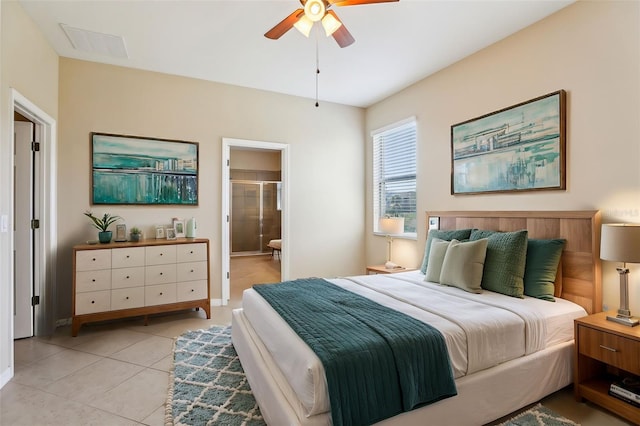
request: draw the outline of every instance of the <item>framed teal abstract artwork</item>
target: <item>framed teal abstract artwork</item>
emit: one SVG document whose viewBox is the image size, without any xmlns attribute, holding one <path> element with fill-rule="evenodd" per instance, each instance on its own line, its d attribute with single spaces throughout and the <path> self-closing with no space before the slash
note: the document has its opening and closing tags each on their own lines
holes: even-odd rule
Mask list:
<svg viewBox="0 0 640 426">
<path fill-rule="evenodd" d="M 128 205 L 143 204 L 166 205 L 198 205 L 198 161 L 199 145 L 195 142 L 181 141 L 133 136 L 126 136 L 92 132 L 91 139 L 92 178 L 91 190 L 92 204 L 123 204 Z"/>
<path fill-rule="evenodd" d="M 566 186 L 565 158 L 566 144 L 566 94 L 563 89 L 528 101 L 451 126 L 451 150 L 452 156 L 451 195 L 544 190 L 564 190 Z"/>
</svg>

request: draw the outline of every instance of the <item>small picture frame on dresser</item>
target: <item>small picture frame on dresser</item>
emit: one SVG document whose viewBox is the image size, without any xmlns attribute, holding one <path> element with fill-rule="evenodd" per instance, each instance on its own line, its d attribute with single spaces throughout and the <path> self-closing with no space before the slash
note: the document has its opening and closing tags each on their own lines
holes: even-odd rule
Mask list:
<svg viewBox="0 0 640 426">
<path fill-rule="evenodd" d="M 167 228 L 166 231 L 166 239 L 169 240 L 176 240 L 177 238 L 176 233 L 174 228 Z"/>
<path fill-rule="evenodd" d="M 165 228 L 162 226 L 157 226 L 155 227 L 156 235 L 156 239 L 164 239 L 165 237 Z"/>
<path fill-rule="evenodd" d="M 175 231 L 176 237 L 180 238 L 185 237 L 185 221 L 181 219 L 174 218 L 173 221 L 173 228 Z"/>
<path fill-rule="evenodd" d="M 125 224 L 119 224 L 117 225 L 116 226 L 116 234 L 115 241 L 118 242 L 123 242 L 127 241 L 127 237 L 126 235 L 127 233 Z"/>
</svg>

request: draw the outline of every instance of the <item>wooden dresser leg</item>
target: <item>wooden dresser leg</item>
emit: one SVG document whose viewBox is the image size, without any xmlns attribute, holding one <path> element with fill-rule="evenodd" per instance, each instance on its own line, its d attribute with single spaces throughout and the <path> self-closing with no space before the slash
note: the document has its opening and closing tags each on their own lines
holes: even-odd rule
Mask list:
<svg viewBox="0 0 640 426">
<path fill-rule="evenodd" d="M 81 322 L 74 318 L 73 320 L 72 318 L 72 328 L 71 333 L 72 337 L 77 337 L 79 330 L 82 324 Z"/>
</svg>

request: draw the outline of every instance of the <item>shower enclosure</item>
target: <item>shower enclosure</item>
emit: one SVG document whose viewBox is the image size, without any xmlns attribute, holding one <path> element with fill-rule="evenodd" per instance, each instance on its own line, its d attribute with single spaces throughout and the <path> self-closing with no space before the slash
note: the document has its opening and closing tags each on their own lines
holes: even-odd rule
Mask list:
<svg viewBox="0 0 640 426">
<path fill-rule="evenodd" d="M 231 255 L 271 253 L 271 249 L 266 246 L 271 239 L 279 239 L 281 235 L 280 182 L 269 181 L 232 180 L 231 185 Z"/>
</svg>

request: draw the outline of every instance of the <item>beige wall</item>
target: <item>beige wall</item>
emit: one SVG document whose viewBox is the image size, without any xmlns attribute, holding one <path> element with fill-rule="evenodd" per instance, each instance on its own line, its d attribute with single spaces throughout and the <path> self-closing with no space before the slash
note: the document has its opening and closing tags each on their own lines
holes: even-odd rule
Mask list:
<svg viewBox="0 0 640 426">
<path fill-rule="evenodd" d="M 279 151 L 269 151 L 263 150 L 259 151 L 242 149 L 232 149 L 231 154 L 230 165 L 231 169 L 246 170 L 254 170 L 277 171 L 281 171 L 281 156 Z"/>
<path fill-rule="evenodd" d="M 12 115 L 10 113 L 11 104 L 10 99 L 11 88 L 16 90 L 52 118 L 56 119 L 58 115 L 58 56 L 16 1 L 1 1 L 0 6 L 1 13 L 0 28 L 0 61 L 1 65 L 0 78 L 0 215 L 7 215 L 10 223 L 13 223 L 13 207 L 11 198 L 12 190 L 11 183 L 12 169 L 11 146 L 13 138 L 11 134 Z M 12 285 L 11 242 L 9 233 L 0 233 L 0 375 L 3 379 L 11 361 L 10 319 L 12 315 L 12 300 L 10 294 Z"/>
<path fill-rule="evenodd" d="M 367 132 L 412 115 L 417 116 L 418 146 L 418 194 L 417 205 L 419 216 L 427 210 L 547 210 L 598 209 L 603 212 L 603 222 L 640 222 L 640 30 L 640 2 L 586 2 L 580 1 L 537 23 L 435 74 L 367 109 Z M 560 89 L 567 90 L 567 190 L 497 195 L 450 196 L 450 125 L 455 124 Z M 415 267 L 421 263 L 426 232 L 423 219 L 419 226 L 417 242 L 394 240 L 394 254 L 397 263 Z M 372 236 L 371 190 L 367 194 L 367 263 L 380 263 L 385 257 L 385 239 Z M 618 308 L 618 277 L 611 262 L 604 262 L 604 302 L 611 308 Z M 631 270 L 632 294 L 632 311 L 640 315 L 640 267 Z M 368 142 L 366 165 L 368 188 L 371 174 L 371 148 Z"/>
<path fill-rule="evenodd" d="M 364 113 L 362 109 L 326 103 L 316 108 L 311 100 L 181 77 L 61 58 L 60 63 L 59 195 L 58 302 L 60 319 L 71 315 L 71 247 L 97 236 L 82 214 L 88 208 L 99 214 L 107 211 L 122 216 L 128 226 L 142 227 L 146 235 L 151 235 L 152 225 L 169 223 L 172 217 L 195 217 L 198 221 L 198 236 L 211 239 L 211 262 L 212 298 L 221 299 L 221 162 L 223 137 L 290 144 L 290 274 L 292 278 L 317 275 L 330 276 L 360 273 L 364 266 L 364 228 L 361 220 L 364 215 Z M 92 131 L 183 140 L 199 142 L 200 169 L 199 207 L 90 206 L 90 135 Z M 340 222 L 333 219 L 332 214 L 340 216 Z"/>
</svg>

